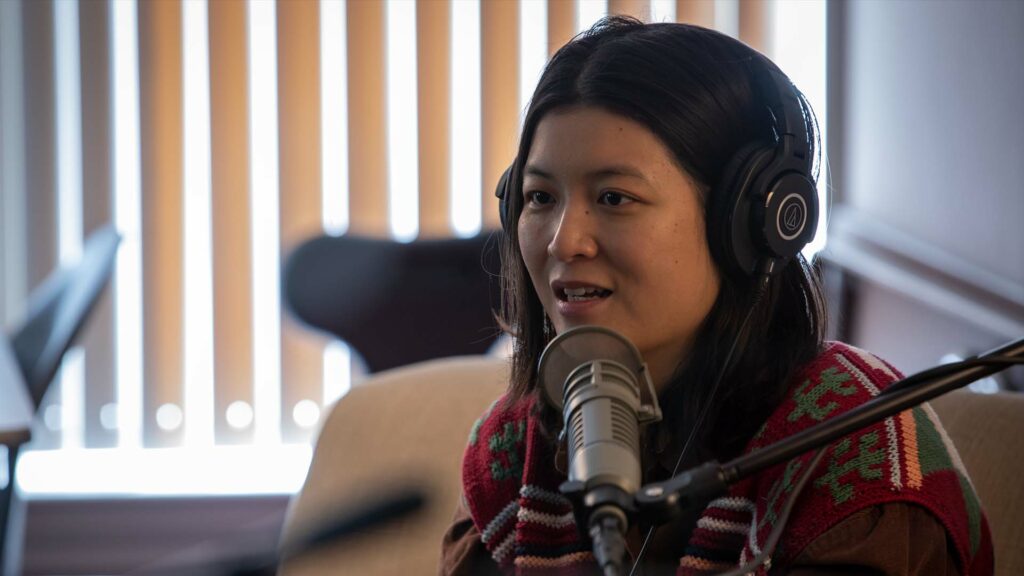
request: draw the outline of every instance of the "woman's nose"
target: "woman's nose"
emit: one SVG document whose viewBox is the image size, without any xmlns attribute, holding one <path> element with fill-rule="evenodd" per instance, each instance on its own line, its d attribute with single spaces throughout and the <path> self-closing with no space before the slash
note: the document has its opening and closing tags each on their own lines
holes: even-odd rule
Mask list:
<svg viewBox="0 0 1024 576">
<path fill-rule="evenodd" d="M 569 203 L 562 212 L 548 247 L 548 253 L 558 260 L 567 262 L 579 258 L 592 258 L 597 254 L 598 246 L 595 234 L 595 223 L 590 207 L 581 206 Z"/>
</svg>

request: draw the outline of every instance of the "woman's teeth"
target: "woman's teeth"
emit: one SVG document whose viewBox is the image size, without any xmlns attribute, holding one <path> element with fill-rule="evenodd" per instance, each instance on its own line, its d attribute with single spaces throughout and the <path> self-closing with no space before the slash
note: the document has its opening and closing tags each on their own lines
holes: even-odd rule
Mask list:
<svg viewBox="0 0 1024 576">
<path fill-rule="evenodd" d="M 571 302 L 586 301 L 601 298 L 606 296 L 611 293 L 607 290 L 589 287 L 590 288 L 565 288 L 563 291 L 567 301 Z"/>
</svg>

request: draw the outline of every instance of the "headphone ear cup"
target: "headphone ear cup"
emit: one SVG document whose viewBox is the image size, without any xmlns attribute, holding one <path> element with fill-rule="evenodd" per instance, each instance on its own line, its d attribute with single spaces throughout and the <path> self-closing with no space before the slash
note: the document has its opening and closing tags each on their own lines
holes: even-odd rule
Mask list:
<svg viewBox="0 0 1024 576">
<path fill-rule="evenodd" d="M 764 251 L 752 234 L 753 202 L 756 191 L 751 189 L 760 179 L 761 174 L 774 156 L 774 148 L 755 143 L 742 146 L 729 161 L 709 199 L 709 218 L 707 224 L 709 243 L 713 255 L 720 266 L 734 274 L 752 275 L 756 271 L 758 262 L 765 256 Z"/>
<path fill-rule="evenodd" d="M 502 174 L 497 185 L 495 193 L 499 200 L 499 216 L 501 225 L 503 230 L 506 234 L 510 233 L 509 228 L 512 217 L 508 212 L 511 208 L 509 197 L 510 193 L 511 172 L 514 164 L 507 167 Z"/>
<path fill-rule="evenodd" d="M 803 173 L 791 170 L 783 172 L 779 177 L 774 174 L 766 186 L 768 190 L 763 201 L 758 203 L 758 209 L 763 211 L 758 221 L 762 222 L 762 236 L 765 249 L 772 257 L 782 260 L 787 260 L 799 253 L 814 236 L 818 219 L 818 203 L 817 190 L 813 182 Z"/>
</svg>

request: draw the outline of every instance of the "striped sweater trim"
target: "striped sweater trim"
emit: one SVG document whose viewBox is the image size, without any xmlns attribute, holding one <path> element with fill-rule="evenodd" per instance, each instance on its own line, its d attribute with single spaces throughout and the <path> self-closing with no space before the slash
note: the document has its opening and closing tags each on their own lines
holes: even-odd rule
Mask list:
<svg viewBox="0 0 1024 576">
<path fill-rule="evenodd" d="M 554 505 L 563 506 L 571 508 L 571 501 L 559 493 L 548 491 L 534 485 L 526 484 L 520 490 L 521 497 L 539 501 Z"/>
<path fill-rule="evenodd" d="M 533 543 L 521 541 L 522 539 L 517 540 L 516 551 L 516 555 L 541 557 L 548 558 L 556 558 L 579 552 L 586 552 L 591 550 L 589 544 L 577 538 L 560 545 L 555 546 L 548 540 Z"/>
<path fill-rule="evenodd" d="M 561 528 L 567 526 L 575 526 L 575 520 L 572 511 L 561 515 L 548 514 L 529 509 L 530 508 L 521 507 L 518 512 L 518 521 L 537 524 L 552 528 Z"/>
<path fill-rule="evenodd" d="M 706 507 L 706 511 L 712 512 L 716 509 L 720 509 L 732 511 L 747 512 L 753 511 L 755 506 L 753 502 L 747 498 L 732 496 L 721 497 L 711 501 Z"/>
<path fill-rule="evenodd" d="M 679 562 L 681 573 L 719 572 L 737 566 L 730 558 L 735 558 L 735 548 L 744 548 L 743 543 L 750 535 L 756 537 L 756 523 L 752 521 L 756 505 L 752 500 L 737 496 L 727 496 L 715 499 L 707 505 L 690 537 L 690 542 L 684 555 Z"/>
<path fill-rule="evenodd" d="M 685 556 L 679 560 L 679 567 L 704 571 L 713 571 L 717 572 L 727 570 L 735 566 L 729 562 L 714 562 L 703 558 L 692 556 Z"/>
<path fill-rule="evenodd" d="M 702 529 L 709 530 L 716 532 L 720 532 L 740 534 L 746 534 L 750 528 L 750 523 L 732 522 L 706 517 L 701 517 L 697 523 L 697 527 Z"/>
<path fill-rule="evenodd" d="M 901 435 L 902 442 L 905 447 L 906 460 L 905 464 L 906 468 L 907 487 L 916 490 L 922 489 L 923 474 L 919 457 L 919 453 L 916 424 L 914 420 L 914 416 L 912 410 L 906 410 L 898 415 L 900 423 Z"/>
<path fill-rule="evenodd" d="M 852 375 L 857 379 L 864 389 L 868 391 L 871 397 L 877 397 L 880 393 L 879 388 L 872 382 L 870 378 L 859 369 L 846 357 L 841 353 L 836 355 L 836 360 Z M 857 358 L 864 361 L 864 355 L 857 354 Z"/>
<path fill-rule="evenodd" d="M 843 344 L 842 349 L 856 355 L 859 359 L 871 368 L 879 371 L 885 375 L 889 380 L 898 380 L 901 376 L 891 367 L 885 362 L 873 354 L 855 347 Z"/>
<path fill-rule="evenodd" d="M 514 563 L 516 567 L 529 568 L 563 568 L 579 564 L 583 564 L 593 560 L 593 554 L 590 552 L 580 551 L 553 558 L 549 558 L 538 556 L 519 556 L 515 559 Z"/>
<path fill-rule="evenodd" d="M 481 533 L 482 540 L 486 545 L 501 530 L 506 522 L 515 517 L 516 519 L 520 504 L 516 501 L 512 501 L 493 519 Z"/>
<path fill-rule="evenodd" d="M 492 552 L 492 556 L 499 565 L 504 564 L 510 553 L 514 551 L 515 547 L 516 534 L 513 530 L 506 537 Z"/>
<path fill-rule="evenodd" d="M 855 348 L 849 348 L 836 356 L 836 360 L 851 374 L 857 379 L 864 389 L 868 391 L 871 397 L 877 397 L 880 393 L 879 388 L 872 382 L 871 378 L 846 357 L 846 353 L 852 355 L 865 364 L 894 378 L 896 377 L 884 364 L 877 360 L 874 356 Z M 884 424 L 886 436 L 886 454 L 889 464 L 890 474 L 889 483 L 897 490 L 903 487 L 899 438 L 896 431 L 896 423 L 893 417 L 884 419 Z"/>
<path fill-rule="evenodd" d="M 592 554 L 585 545 L 581 551 L 571 502 L 567 498 L 560 494 L 533 484 L 524 484 L 520 489 L 520 506 L 517 516 L 518 520 L 516 531 L 519 535 L 514 565 L 519 569 L 564 569 L 576 566 L 582 566 L 593 560 Z M 533 534 L 538 537 L 543 537 L 547 553 L 539 554 L 524 538 L 526 534 Z M 564 542 L 562 546 L 551 548 L 557 542 Z"/>
</svg>

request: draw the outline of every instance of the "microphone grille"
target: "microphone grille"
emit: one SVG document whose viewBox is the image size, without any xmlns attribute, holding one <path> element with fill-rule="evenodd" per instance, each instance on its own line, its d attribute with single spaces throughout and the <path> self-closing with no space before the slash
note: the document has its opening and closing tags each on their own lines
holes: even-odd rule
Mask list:
<svg viewBox="0 0 1024 576">
<path fill-rule="evenodd" d="M 635 411 L 623 402 L 608 398 L 601 400 L 609 403 L 611 439 L 629 448 L 635 449 L 638 445 L 639 427 Z M 571 413 L 568 434 L 568 445 L 572 454 L 577 454 L 584 446 L 584 410 L 576 410 Z"/>
<path fill-rule="evenodd" d="M 612 401 L 611 410 L 611 418 L 613 439 L 630 447 L 634 447 L 638 446 L 638 423 L 635 410 L 617 401 Z"/>
<path fill-rule="evenodd" d="M 584 433 L 583 414 L 582 410 L 577 410 L 572 414 L 570 432 L 569 444 L 571 447 L 571 454 L 576 454 L 582 450 L 584 441 Z"/>
</svg>

